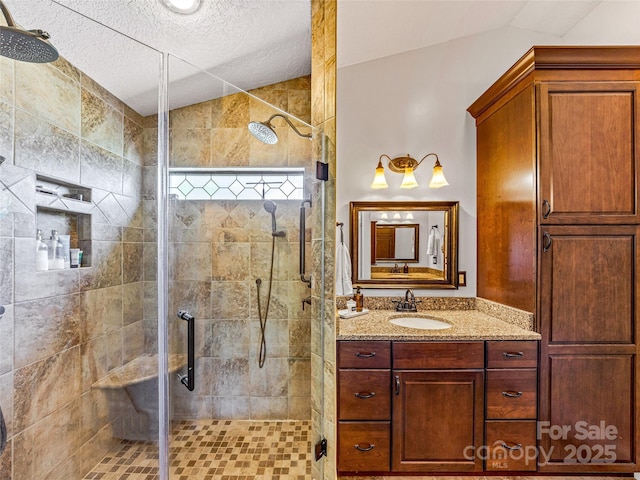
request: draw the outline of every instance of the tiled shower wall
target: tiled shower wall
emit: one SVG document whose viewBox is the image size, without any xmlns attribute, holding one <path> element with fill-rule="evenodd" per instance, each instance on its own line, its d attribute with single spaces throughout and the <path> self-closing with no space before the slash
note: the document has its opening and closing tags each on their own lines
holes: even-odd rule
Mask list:
<svg viewBox="0 0 640 480">
<path fill-rule="evenodd" d="M 271 216 L 264 210 L 262 201 L 189 201 L 173 200 L 170 207 L 171 313 L 187 308 L 196 318 L 196 390 L 191 394 L 174 379 L 174 413 L 177 418 L 310 419 L 310 308 L 302 309 L 302 300 L 312 292 L 299 278 L 298 245 L 300 200 L 276 200 L 278 229 L 286 232 L 286 238 L 276 238 L 272 294 L 266 330 L 267 358 L 263 369 L 258 366 L 260 332 L 258 315 L 256 279 L 262 279 L 261 296 L 264 311 L 269 280 L 271 245 Z M 247 131 L 248 121 L 265 121 L 276 111 L 248 95 L 239 93 L 172 111 L 170 115 L 170 166 L 176 167 L 305 167 L 307 195 L 311 192 L 312 142 L 298 136 L 280 119 L 274 119 L 280 141 L 274 145 L 266 145 L 254 139 Z M 254 90 L 250 92 L 305 121 L 310 122 L 310 78 L 303 77 Z M 172 351 L 184 351 L 186 324 L 176 319 L 170 326 L 170 339 Z M 311 129 L 297 125 L 305 134 Z"/>
<path fill-rule="evenodd" d="M 156 257 L 156 117 L 143 118 L 64 60 L 48 65 L 25 64 L 1 58 L 0 63 L 0 154 L 7 159 L 0 167 L 0 189 L 9 191 L 12 199 L 10 214 L 0 217 L 0 302 L 7 310 L 0 322 L 0 403 L 8 426 L 9 444 L 0 458 L 0 479 L 80 479 L 113 445 L 105 391 L 90 388 L 95 381 L 141 354 L 156 352 L 157 330 Z M 258 331 L 255 278 L 262 278 L 264 295 L 268 284 L 267 259 L 271 247 L 270 218 L 259 202 L 175 202 L 171 209 L 173 259 L 171 309 L 188 308 L 197 316 L 199 386 L 194 395 L 174 384 L 178 397 L 172 404 L 180 417 L 310 418 L 310 310 L 302 311 L 302 299 L 311 292 L 297 277 L 298 201 L 278 201 L 278 225 L 288 236 L 276 239 L 273 295 L 267 330 L 268 359 L 264 370 L 257 369 Z M 248 119 L 266 120 L 274 111 L 243 93 L 172 112 L 172 166 L 304 166 L 311 183 L 311 144 L 286 128 L 279 128 L 280 142 L 275 146 L 262 145 L 246 133 Z M 91 269 L 35 272 L 35 229 L 44 226 L 45 217 L 36 213 L 36 173 L 91 188 Z M 310 117 L 309 78 L 301 78 L 252 92 L 307 121 Z M 183 340 L 183 327 L 177 321 L 171 325 L 174 346 Z"/>
<path fill-rule="evenodd" d="M 143 151 L 143 119 L 81 72 L 62 59 L 46 65 L 17 62 L 2 58 L 0 62 L 0 154 L 7 159 L 0 168 L 0 189 L 8 189 L 12 199 L 11 212 L 0 219 L 0 302 L 7 310 L 0 322 L 0 401 L 8 427 L 8 448 L 0 457 L 0 476 L 3 480 L 78 479 L 94 465 L 111 446 L 112 438 L 104 392 L 90 387 L 111 370 L 140 355 L 145 349 L 143 320 L 144 276 L 141 194 Z M 85 206 L 92 217 L 91 268 L 35 272 L 35 228 L 46 227 L 46 217 L 36 215 L 36 173 L 92 188 L 91 204 Z"/>
</svg>

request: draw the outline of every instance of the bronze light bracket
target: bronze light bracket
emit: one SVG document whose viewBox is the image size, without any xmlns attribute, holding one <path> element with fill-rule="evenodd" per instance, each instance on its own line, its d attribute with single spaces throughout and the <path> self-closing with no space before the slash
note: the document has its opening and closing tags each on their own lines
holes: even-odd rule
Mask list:
<svg viewBox="0 0 640 480">
<path fill-rule="evenodd" d="M 396 157 L 392 159 L 387 154 L 382 154 L 379 159 L 379 165 L 384 156 L 388 161 L 388 166 L 391 171 L 397 173 L 405 173 L 406 168 L 411 168 L 415 171 L 420 164 L 428 157 L 432 155 L 436 157 L 436 166 L 440 166 L 438 157 L 436 153 L 428 153 L 419 161 L 413 158 L 409 155 Z"/>
</svg>

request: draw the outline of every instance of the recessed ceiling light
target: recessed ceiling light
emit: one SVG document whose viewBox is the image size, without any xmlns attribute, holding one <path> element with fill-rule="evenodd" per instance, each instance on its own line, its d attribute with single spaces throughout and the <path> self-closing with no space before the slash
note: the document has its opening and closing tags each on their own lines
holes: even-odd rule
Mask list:
<svg viewBox="0 0 640 480">
<path fill-rule="evenodd" d="M 160 0 L 166 7 L 175 12 L 183 14 L 190 14 L 195 12 L 199 8 L 201 4 L 201 0 Z"/>
</svg>

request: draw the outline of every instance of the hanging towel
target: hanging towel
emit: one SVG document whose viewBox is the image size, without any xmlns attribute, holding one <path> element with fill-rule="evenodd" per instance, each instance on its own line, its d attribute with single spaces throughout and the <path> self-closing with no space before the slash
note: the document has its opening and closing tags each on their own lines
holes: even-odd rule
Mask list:
<svg viewBox="0 0 640 480">
<path fill-rule="evenodd" d="M 351 261 L 348 248 L 343 243 L 339 243 L 337 247 L 336 264 L 336 295 L 341 296 L 352 295 L 353 291 L 351 279 Z"/>
<path fill-rule="evenodd" d="M 437 247 L 436 232 L 435 228 L 432 228 L 429 235 L 428 240 L 427 248 L 427 252 L 426 252 L 428 256 L 435 256 L 437 253 Z"/>
</svg>

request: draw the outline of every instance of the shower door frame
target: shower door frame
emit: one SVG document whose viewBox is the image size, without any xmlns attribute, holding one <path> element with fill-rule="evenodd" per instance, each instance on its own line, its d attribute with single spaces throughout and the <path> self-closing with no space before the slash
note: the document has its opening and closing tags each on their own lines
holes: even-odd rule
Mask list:
<svg viewBox="0 0 640 480">
<path fill-rule="evenodd" d="M 189 62 L 167 52 L 163 52 L 161 62 L 159 78 L 158 109 L 157 162 L 157 240 L 158 356 L 159 435 L 158 442 L 159 480 L 171 480 L 170 466 L 171 402 L 169 368 L 169 322 L 172 317 L 169 307 L 169 259 L 170 248 L 169 209 L 170 205 L 169 194 L 170 149 L 169 140 L 169 73 L 170 58 L 173 57 L 188 64 Z M 308 190 L 308 194 L 311 198 L 314 192 L 318 192 L 318 198 L 314 199 L 314 203 L 320 206 L 320 258 L 316 264 L 315 272 L 320 272 L 320 278 L 314 281 L 312 292 L 311 329 L 319 328 L 320 340 L 319 350 L 320 360 L 320 368 L 324 370 L 325 340 L 324 318 L 326 314 L 325 295 L 326 205 L 326 194 L 325 181 L 317 177 Z M 312 431 L 311 462 L 323 460 L 314 457 L 314 445 L 325 438 L 324 405 L 325 404 L 323 375 L 315 375 L 318 380 L 316 387 L 320 393 L 318 404 L 320 417 L 318 431 Z M 308 168 L 312 169 L 314 163 L 326 164 L 326 136 L 321 126 L 308 125 L 311 129 L 314 142 L 320 142 L 319 148 L 313 149 Z M 290 114 L 235 86 L 238 92 L 242 92 L 286 115 Z M 311 423 L 313 428 L 314 387 L 312 384 L 310 401 Z M 313 343 L 310 352 L 312 373 L 309 381 L 313 383 Z M 323 462 L 316 466 L 324 477 Z M 319 151 L 320 159 L 313 153 Z M 320 181 L 320 185 L 316 187 L 313 183 Z"/>
</svg>

